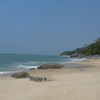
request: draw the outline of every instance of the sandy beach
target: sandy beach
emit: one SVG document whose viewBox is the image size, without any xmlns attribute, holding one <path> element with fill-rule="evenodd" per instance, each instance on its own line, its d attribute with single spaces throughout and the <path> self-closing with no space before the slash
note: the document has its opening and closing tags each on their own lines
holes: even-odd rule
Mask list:
<svg viewBox="0 0 100 100">
<path fill-rule="evenodd" d="M 16 79 L 9 76 L 10 75 L 4 76 L 0 76 L 0 100 L 100 100 L 100 59 L 89 59 L 81 62 L 73 63 L 74 64 L 80 66 L 84 66 L 86 67 L 76 68 L 72 68 L 54 69 L 47 69 L 43 70 L 43 69 L 34 70 L 30 70 L 28 73 L 33 76 L 39 76 L 48 78 L 51 81 L 43 82 L 35 82 L 31 81 L 28 79 Z M 69 66 L 71 66 L 70 63 Z"/>
</svg>

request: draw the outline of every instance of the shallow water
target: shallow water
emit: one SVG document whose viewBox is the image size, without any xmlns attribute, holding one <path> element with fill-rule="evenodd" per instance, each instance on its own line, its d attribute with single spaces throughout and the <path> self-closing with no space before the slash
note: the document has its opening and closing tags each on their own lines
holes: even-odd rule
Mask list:
<svg viewBox="0 0 100 100">
<path fill-rule="evenodd" d="M 75 59 L 67 57 L 58 56 L 44 55 L 32 55 L 18 54 L 0 54 L 0 74 L 4 74 L 14 71 L 24 70 L 25 69 L 36 68 L 41 65 L 49 63 L 56 63 L 65 64 L 71 62 L 81 61 L 83 59 Z"/>
</svg>

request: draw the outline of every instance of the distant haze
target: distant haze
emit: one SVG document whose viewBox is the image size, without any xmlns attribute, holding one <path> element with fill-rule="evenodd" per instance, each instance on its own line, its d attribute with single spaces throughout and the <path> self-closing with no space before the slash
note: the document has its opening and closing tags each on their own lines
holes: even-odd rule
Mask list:
<svg viewBox="0 0 100 100">
<path fill-rule="evenodd" d="M 38 54 L 53 54 L 57 55 L 66 50 L 71 50 L 80 47 L 84 46 L 93 41 L 98 37 L 100 37 L 100 1 L 98 0 L 1 0 L 0 3 L 0 53 L 11 53 Z"/>
</svg>

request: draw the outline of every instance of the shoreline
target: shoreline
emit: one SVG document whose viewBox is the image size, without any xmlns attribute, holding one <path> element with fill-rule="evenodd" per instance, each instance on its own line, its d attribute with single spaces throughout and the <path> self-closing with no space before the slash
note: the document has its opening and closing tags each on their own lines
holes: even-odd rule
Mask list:
<svg viewBox="0 0 100 100">
<path fill-rule="evenodd" d="M 53 71 L 51 70 L 64 70 L 62 69 L 67 70 L 69 71 L 70 69 L 70 71 L 79 70 L 81 71 L 83 69 L 91 69 L 89 68 L 93 69 L 97 68 L 100 66 L 96 63 L 100 62 L 100 58 L 84 58 L 86 59 L 82 58 L 80 59 L 84 59 L 80 61 L 70 62 L 71 63 L 67 62 L 66 64 L 62 64 L 66 67 L 59 69 L 47 69 L 47 72 L 49 70 Z M 38 72 L 39 70 L 42 71 L 46 71 L 46 69 L 39 69 L 35 68 L 31 68 L 29 69 L 25 69 L 17 71 L 1 72 L 0 77 L 5 76 L 3 77 L 7 76 L 11 77 L 12 74 L 14 74 L 22 72 L 28 72 L 26 73 L 34 72 Z"/>
<path fill-rule="evenodd" d="M 100 66 L 100 58 L 87 58 L 87 59 L 80 62 L 76 62 L 72 64 L 74 64 L 86 66 L 91 67 L 100 67 L 99 64 Z"/>
<path fill-rule="evenodd" d="M 78 62 L 80 62 L 86 60 L 86 58 L 71 58 L 74 60 L 64 63 L 66 62 L 60 63 L 59 64 L 65 65 L 66 68 L 75 68 L 78 66 L 73 63 Z M 0 76 L 3 75 L 9 75 L 20 72 L 27 71 L 28 71 L 32 69 L 36 69 L 35 70 L 38 68 L 24 68 L 26 69 L 22 69 L 13 71 L 0 71 Z M 39 66 L 38 65 L 38 67 L 39 67 Z M 69 67 L 69 66 L 70 66 L 71 67 Z M 83 67 L 84 67 L 84 66 L 83 65 Z"/>
</svg>

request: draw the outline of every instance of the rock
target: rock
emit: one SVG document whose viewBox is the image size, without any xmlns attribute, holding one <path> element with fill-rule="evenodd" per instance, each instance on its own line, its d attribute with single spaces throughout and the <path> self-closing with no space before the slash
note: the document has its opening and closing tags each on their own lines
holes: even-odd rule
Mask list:
<svg viewBox="0 0 100 100">
<path fill-rule="evenodd" d="M 31 81 L 44 82 L 48 79 L 41 77 L 32 77 L 31 75 L 30 79 Z"/>
<path fill-rule="evenodd" d="M 21 73 L 16 73 L 12 75 L 11 76 L 11 77 L 18 78 L 27 78 L 25 77 L 29 76 L 29 74 L 25 72 L 19 72 Z"/>
<path fill-rule="evenodd" d="M 80 54 L 76 53 L 75 53 L 69 56 L 73 57 L 80 57 Z"/>
<path fill-rule="evenodd" d="M 39 65 L 38 69 L 60 69 L 64 67 L 64 65 L 60 64 L 45 64 L 40 66 Z"/>
<path fill-rule="evenodd" d="M 35 70 L 35 68 L 31 68 L 28 70 Z"/>
</svg>

